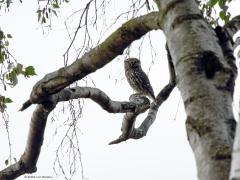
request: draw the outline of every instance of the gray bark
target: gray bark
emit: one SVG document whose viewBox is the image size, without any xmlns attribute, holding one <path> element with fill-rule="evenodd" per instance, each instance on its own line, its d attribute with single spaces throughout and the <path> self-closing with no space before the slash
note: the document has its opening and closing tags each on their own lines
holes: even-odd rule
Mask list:
<svg viewBox="0 0 240 180">
<path fill-rule="evenodd" d="M 232 159 L 230 175 L 230 180 L 240 180 L 240 126 L 238 121 L 237 131 L 236 129 L 236 134 L 234 142 L 233 150 L 232 155 Z"/>
<path fill-rule="evenodd" d="M 237 126 L 234 142 L 232 156 L 231 168 L 230 172 L 230 176 L 229 180 L 240 180 L 240 122 L 239 124 L 240 116 L 240 111 L 239 113 Z M 239 103 L 239 108 L 240 106 L 240 101 Z"/>
<path fill-rule="evenodd" d="M 175 1 L 163 0 L 158 0 L 158 6 L 162 14 L 163 20 L 161 26 L 166 36 L 167 41 L 173 61 L 177 78 L 177 85 L 181 93 L 187 116 L 186 126 L 188 139 L 195 156 L 199 180 L 224 180 L 228 179 L 229 175 L 232 148 L 235 126 L 235 122 L 232 110 L 232 95 L 236 73 L 232 68 L 228 61 L 224 56 L 223 51 L 219 44 L 219 41 L 210 25 L 204 20 L 194 0 Z"/>
</svg>

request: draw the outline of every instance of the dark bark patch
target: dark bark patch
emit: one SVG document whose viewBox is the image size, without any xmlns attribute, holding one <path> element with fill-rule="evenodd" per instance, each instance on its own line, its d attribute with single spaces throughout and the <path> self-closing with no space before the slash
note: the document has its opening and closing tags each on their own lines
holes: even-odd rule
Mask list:
<svg viewBox="0 0 240 180">
<path fill-rule="evenodd" d="M 219 62 L 219 58 L 212 52 L 210 51 L 206 51 L 199 54 L 199 58 L 195 61 L 197 68 L 197 70 L 199 73 L 204 72 L 207 79 L 213 79 L 216 72 L 221 70 L 223 69 L 223 65 Z"/>
<path fill-rule="evenodd" d="M 234 72 L 230 69 L 224 68 L 226 69 L 221 70 L 224 72 L 222 73 L 229 74 L 228 78 L 225 83 L 220 85 L 216 85 L 216 89 L 223 91 L 227 91 L 231 93 L 233 95 L 235 84 L 235 79 L 236 77 Z"/>
<path fill-rule="evenodd" d="M 70 91 L 75 92 L 76 92 L 76 89 L 74 88 L 70 88 Z"/>
<path fill-rule="evenodd" d="M 220 26 L 218 26 L 215 28 L 215 32 L 219 41 L 219 45 L 221 46 L 225 59 L 226 57 L 227 62 L 235 73 L 237 73 L 237 69 L 235 61 L 237 61 L 236 60 L 233 54 L 233 48 L 234 42 L 231 35 L 230 35 L 226 29 Z"/>
<path fill-rule="evenodd" d="M 231 159 L 231 154 L 228 154 L 224 155 L 226 154 L 220 155 L 222 154 L 217 154 L 215 159 L 218 160 Z"/>
<path fill-rule="evenodd" d="M 212 129 L 209 124 L 209 121 L 205 119 L 195 119 L 189 116 L 188 116 L 186 121 L 186 125 L 188 129 L 191 129 L 196 131 L 199 136 L 200 137 L 201 137 L 206 134 L 210 132 L 211 132 Z"/>
<path fill-rule="evenodd" d="M 44 109 L 48 110 L 49 111 L 50 111 L 55 108 L 56 104 L 50 99 L 48 99 L 46 100 L 41 103 L 44 107 Z"/>
<path fill-rule="evenodd" d="M 234 42 L 231 36 L 226 29 L 220 26 L 216 26 L 216 28 L 214 29 L 217 36 L 219 40 L 219 43 L 222 45 L 227 46 L 227 42 L 228 43 L 230 42 L 232 46 L 234 43 Z"/>
<path fill-rule="evenodd" d="M 187 14 L 185 15 L 179 16 L 176 18 L 174 20 L 171 26 L 172 26 L 172 29 L 174 29 L 179 25 L 186 21 L 198 20 L 202 20 L 203 18 L 204 17 L 200 14 Z"/>
<path fill-rule="evenodd" d="M 231 159 L 231 156 L 232 148 L 227 145 L 221 144 L 223 145 L 219 146 L 213 145 L 213 147 L 211 147 L 211 153 L 210 151 L 211 155 L 210 153 L 212 159 L 221 160 Z"/>
<path fill-rule="evenodd" d="M 198 96 L 190 97 L 184 101 L 185 108 L 186 107 L 188 107 L 188 105 L 195 101 L 204 97 L 206 96 L 200 95 Z"/>
<path fill-rule="evenodd" d="M 236 127 L 237 123 L 236 125 L 236 120 L 233 118 L 229 118 L 231 119 L 228 119 L 224 122 L 227 124 L 229 132 L 230 137 L 233 139 L 234 139 L 235 135 Z"/>
<path fill-rule="evenodd" d="M 123 111 L 128 110 L 132 112 L 134 112 L 136 108 L 136 104 L 135 103 L 131 103 L 127 102 L 126 103 L 122 103 L 121 106 L 121 108 Z"/>
</svg>

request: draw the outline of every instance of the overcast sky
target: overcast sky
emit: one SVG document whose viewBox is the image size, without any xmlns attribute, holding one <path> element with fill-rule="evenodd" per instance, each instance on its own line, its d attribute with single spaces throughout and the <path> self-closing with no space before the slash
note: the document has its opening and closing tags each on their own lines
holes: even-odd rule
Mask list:
<svg viewBox="0 0 240 180">
<path fill-rule="evenodd" d="M 153 180 L 165 179 L 172 180 L 197 180 L 197 176 L 193 154 L 187 140 L 185 129 L 185 115 L 179 92 L 175 89 L 167 101 L 160 107 L 156 121 L 150 129 L 146 137 L 139 140 L 130 140 L 117 145 L 108 146 L 108 143 L 119 136 L 123 114 L 110 114 L 101 109 L 101 107 L 89 100 L 84 101 L 83 115 L 78 121 L 78 126 L 82 132 L 79 135 L 79 143 L 81 154 L 83 169 L 83 173 L 86 180 L 131 180 L 144 180 L 148 179 Z M 38 75 L 29 79 L 21 78 L 18 85 L 12 89 L 8 88 L 7 93 L 15 102 L 8 106 L 8 110 L 10 121 L 10 132 L 12 144 L 12 152 L 13 156 L 19 159 L 24 150 L 28 133 L 30 118 L 35 106 L 32 106 L 23 112 L 17 112 L 23 102 L 28 99 L 30 93 L 33 85 L 46 74 L 55 70 L 63 66 L 63 55 L 70 42 L 64 24 L 64 19 L 70 15 L 72 10 L 78 10 L 78 0 L 73 0 L 63 7 L 59 18 L 53 18 L 52 27 L 50 31 L 45 30 L 44 35 L 42 28 L 37 21 L 37 4 L 32 2 L 14 3 L 9 12 L 0 16 L 0 23 L 2 30 L 12 34 L 13 38 L 10 42 L 12 54 L 17 58 L 19 62 L 25 65 L 33 65 Z M 52 122 L 50 117 L 46 129 L 44 142 L 37 166 L 38 170 L 33 176 L 50 176 L 54 179 L 64 179 L 61 173 L 57 168 L 59 175 L 54 174 L 53 164 L 56 157 L 55 152 L 56 148 L 60 141 L 66 128 L 58 128 L 56 136 L 56 127 L 60 127 L 67 118 L 72 118 L 69 114 L 62 115 L 58 109 L 62 107 L 62 103 L 58 107 L 52 115 L 56 121 Z M 114 100 L 127 100 L 131 93 L 133 92 L 127 83 L 124 74 L 122 57 L 118 58 L 114 61 L 92 75 L 93 83 L 88 78 L 88 86 L 95 86 L 106 93 Z M 143 68 L 147 73 L 150 67 L 149 77 L 156 95 L 168 82 L 168 72 L 166 59 L 164 35 L 159 31 L 151 33 L 152 42 L 157 51 L 153 66 L 151 66 L 152 61 L 150 47 L 147 42 L 141 52 L 141 59 Z M 9 154 L 7 136 L 3 120 L 1 120 L 0 131 L 1 142 L 0 169 L 5 167 L 4 161 L 8 158 Z M 120 3 L 113 6 L 111 13 L 115 12 L 119 9 L 126 9 L 127 4 Z M 80 179 L 81 175 L 81 168 L 79 167 L 74 180 Z M 134 49 L 129 53 L 133 56 L 138 57 L 138 49 Z M 140 116 L 137 121 L 138 125 L 147 114 Z M 108 19 L 114 20 L 114 14 L 108 14 Z M 68 164 L 66 152 L 61 155 L 66 159 L 65 164 Z M 239 10 L 240 4 L 235 2 L 235 8 Z M 123 19 L 113 29 L 118 27 L 125 20 Z M 98 40 L 93 34 L 93 39 Z M 231 14 L 237 14 L 236 10 Z M 23 175 L 18 179 L 24 179 Z M 85 85 L 83 81 L 79 84 Z M 107 32 L 105 36 L 111 32 Z"/>
</svg>

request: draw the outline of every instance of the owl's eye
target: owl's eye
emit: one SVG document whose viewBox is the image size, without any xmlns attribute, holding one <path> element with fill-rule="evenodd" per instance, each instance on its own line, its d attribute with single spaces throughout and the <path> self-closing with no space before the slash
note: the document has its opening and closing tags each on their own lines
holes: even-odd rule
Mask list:
<svg viewBox="0 0 240 180">
<path fill-rule="evenodd" d="M 134 61 L 133 64 L 133 65 L 137 65 L 138 63 L 138 61 Z"/>
</svg>

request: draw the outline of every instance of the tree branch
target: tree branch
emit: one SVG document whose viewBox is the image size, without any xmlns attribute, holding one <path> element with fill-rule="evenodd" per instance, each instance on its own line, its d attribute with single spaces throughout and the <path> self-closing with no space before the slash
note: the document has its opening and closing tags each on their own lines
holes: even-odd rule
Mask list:
<svg viewBox="0 0 240 180">
<path fill-rule="evenodd" d="M 231 36 L 232 38 L 240 29 L 240 15 L 239 15 L 237 16 L 236 16 L 229 21 L 224 27 L 225 28 L 226 28 L 228 32 Z"/>
<path fill-rule="evenodd" d="M 89 98 L 100 105 L 103 109 L 109 112 L 114 113 L 124 113 L 131 114 L 135 116 L 145 111 L 149 108 L 150 104 L 149 100 L 145 97 L 142 97 L 138 95 L 132 95 L 130 98 L 130 102 L 124 102 L 114 101 L 109 98 L 104 92 L 96 88 L 86 87 L 77 87 L 73 88 L 68 88 L 64 89 L 57 93 L 50 96 L 45 100 L 43 104 L 38 105 L 33 113 L 31 121 L 29 133 L 27 142 L 25 150 L 19 161 L 12 165 L 1 171 L 0 172 L 0 179 L 14 179 L 26 173 L 32 173 L 37 171 L 36 165 L 41 149 L 43 143 L 44 131 L 46 126 L 47 118 L 49 114 L 56 106 L 57 102 L 67 101 L 71 99 L 85 98 Z"/>
<path fill-rule="evenodd" d="M 62 90 L 58 93 L 55 94 L 51 96 L 51 100 L 53 103 L 57 103 L 63 101 L 67 101 L 71 99 L 86 98 L 88 98 L 99 104 L 103 109 L 110 113 L 119 113 L 134 112 L 138 110 L 141 106 L 142 102 L 129 102 L 123 101 L 123 102 L 111 100 L 104 92 L 96 88 L 88 87 L 75 87 L 73 88 L 67 88 Z"/>
<path fill-rule="evenodd" d="M 102 43 L 88 52 L 79 59 L 78 59 L 70 65 L 62 68 L 54 72 L 47 74 L 44 78 L 37 82 L 33 88 L 29 99 L 23 108 L 19 110 L 24 110 L 32 104 L 38 104 L 42 103 L 46 100 L 48 96 L 57 92 L 74 82 L 81 79 L 87 75 L 103 67 L 104 66 L 117 56 L 122 54 L 126 47 L 130 45 L 134 41 L 142 37 L 143 35 L 152 30 L 160 29 L 158 22 L 158 12 L 153 12 L 146 15 L 138 17 L 139 18 L 132 19 L 125 23 L 118 29 L 114 32 Z"/>
<path fill-rule="evenodd" d="M 219 40 L 219 44 L 221 47 L 224 57 L 224 58 L 229 66 L 228 70 L 231 78 L 229 80 L 228 87 L 232 94 L 233 94 L 235 82 L 235 78 L 236 80 L 238 69 L 237 71 L 236 61 L 233 52 L 233 47 L 234 43 L 232 38 L 228 31 L 225 27 L 217 26 L 215 29 L 216 34 Z"/>
<path fill-rule="evenodd" d="M 37 163 L 44 137 L 44 132 L 46 125 L 48 115 L 55 106 L 52 106 L 52 108 L 46 108 L 42 105 L 38 105 L 33 113 L 31 120 L 29 134 L 28 133 L 28 138 L 25 150 L 19 161 L 14 164 L 13 164 L 1 171 L 0 172 L 0 178 L 1 180 L 5 180 L 14 179 L 26 173 L 32 173 L 37 171 L 36 163 Z"/>
<path fill-rule="evenodd" d="M 136 118 L 139 114 L 144 113 L 148 108 L 149 110 L 150 105 L 150 101 L 146 97 L 138 95 L 139 94 L 132 94 L 129 99 L 130 101 L 138 104 L 140 103 L 140 105 L 138 109 L 135 110 L 137 111 L 126 113 L 123 118 L 122 126 L 121 130 L 122 132 L 121 136 L 117 139 L 109 143 L 109 145 L 114 144 L 116 144 L 126 140 L 129 139 L 130 135 L 131 135 L 134 128 L 134 124 L 136 120 Z"/>
<path fill-rule="evenodd" d="M 240 44 L 240 36 L 238 37 L 237 37 L 234 43 L 233 49 L 235 50 Z"/>
</svg>

